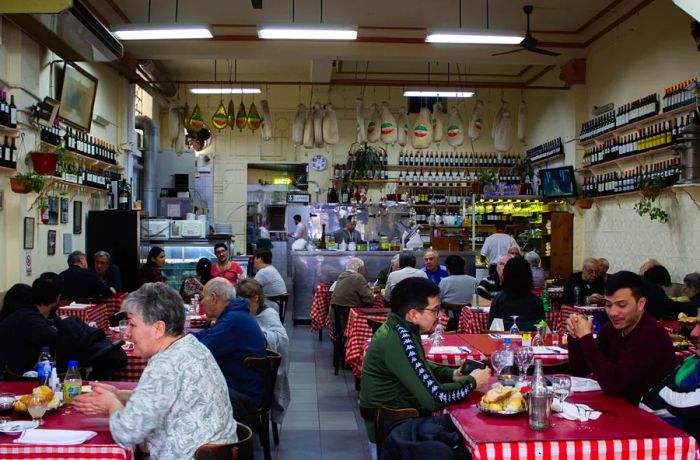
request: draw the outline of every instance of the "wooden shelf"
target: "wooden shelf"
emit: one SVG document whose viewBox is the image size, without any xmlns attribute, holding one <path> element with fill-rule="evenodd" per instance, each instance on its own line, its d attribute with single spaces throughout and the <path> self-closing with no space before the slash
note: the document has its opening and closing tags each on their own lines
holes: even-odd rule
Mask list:
<svg viewBox="0 0 700 460">
<path fill-rule="evenodd" d="M 124 169 L 121 165 L 109 163 L 98 159 L 83 155 L 79 153 L 71 151 L 66 150 L 64 153 L 68 156 L 76 160 L 81 163 L 93 166 L 104 169 L 112 169 L 118 171 L 123 171 Z"/>
<path fill-rule="evenodd" d="M 470 186 L 471 182 L 465 182 L 465 185 L 459 186 L 454 185 L 448 186 L 426 185 L 428 186 L 418 185 L 401 185 L 397 186 L 397 189 L 418 189 L 422 188 L 437 189 L 469 189 L 470 191 Z"/>
<path fill-rule="evenodd" d="M 647 150 L 633 154 L 609 160 L 599 163 L 583 167 L 576 169 L 576 172 L 585 173 L 597 169 L 616 164 L 623 163 L 630 160 L 635 160 L 663 152 L 669 152 L 677 154 L 673 149 L 673 146 L 667 146 L 660 147 L 655 149 Z"/>
<path fill-rule="evenodd" d="M 600 200 L 604 200 L 614 198 L 629 197 L 627 196 L 641 195 L 641 190 L 633 190 L 633 191 L 618 193 L 607 195 L 593 197 L 589 197 L 586 199 L 591 199 L 595 201 Z M 673 184 L 671 185 L 662 187 L 660 192 L 669 191 L 674 191 L 672 192 L 687 190 L 692 190 L 692 188 L 700 186 L 700 184 Z"/>
<path fill-rule="evenodd" d="M 4 125 L 0 125 L 0 136 L 8 136 L 6 137 L 16 138 L 20 136 L 21 132 L 22 131 L 18 128 L 12 128 Z"/>
<path fill-rule="evenodd" d="M 696 102 L 665 112 L 661 112 L 655 115 L 630 123 L 607 132 L 583 141 L 579 141 L 579 146 L 587 146 L 599 143 L 627 132 L 657 121 L 666 120 L 677 114 L 690 111 L 696 107 Z"/>
<path fill-rule="evenodd" d="M 534 161 L 531 162 L 532 166 L 534 166 L 552 161 L 558 159 L 563 158 L 564 156 L 564 152 L 562 152 L 545 158 Z"/>
<path fill-rule="evenodd" d="M 1 166 L 0 164 L 0 171 L 4 172 L 8 172 L 13 173 L 17 171 L 16 168 L 17 167 L 13 167 Z"/>
<path fill-rule="evenodd" d="M 450 171 L 479 170 L 497 168 L 501 170 L 507 170 L 512 169 L 512 166 L 419 166 L 397 165 L 388 165 L 386 170 L 393 171 L 433 171 L 437 170 L 442 171 Z"/>
<path fill-rule="evenodd" d="M 48 186 L 58 184 L 62 185 L 66 185 L 70 188 L 79 189 L 86 189 L 92 192 L 101 193 L 107 194 L 109 191 L 105 189 L 83 184 L 78 184 L 68 181 L 62 179 L 54 176 L 46 176 L 46 185 Z"/>
<path fill-rule="evenodd" d="M 369 180 L 369 179 L 364 180 L 356 179 L 351 180 L 347 180 L 346 182 L 351 183 L 362 183 L 381 184 L 398 183 L 398 179 L 385 179 L 381 180 L 377 179 L 373 179 Z M 345 180 L 341 178 L 332 178 L 332 181 L 337 182 L 342 182 Z"/>
</svg>

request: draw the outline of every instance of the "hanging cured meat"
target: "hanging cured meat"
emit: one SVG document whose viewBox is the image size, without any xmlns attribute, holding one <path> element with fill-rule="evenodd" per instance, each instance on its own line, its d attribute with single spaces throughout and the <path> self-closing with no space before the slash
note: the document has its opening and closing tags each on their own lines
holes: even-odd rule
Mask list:
<svg viewBox="0 0 700 460">
<path fill-rule="evenodd" d="M 314 145 L 318 148 L 323 147 L 324 143 L 323 136 L 323 110 L 321 104 L 318 102 L 314 104 L 313 113 L 313 125 Z"/>
<path fill-rule="evenodd" d="M 253 132 L 259 128 L 262 124 L 262 120 L 258 112 L 254 102 L 252 102 L 248 112 L 247 121 L 247 125 L 249 129 Z"/>
<path fill-rule="evenodd" d="M 220 104 L 215 112 L 212 116 L 211 120 L 212 124 L 216 129 L 221 130 L 227 127 L 227 114 L 226 109 L 223 102 L 221 99 Z"/>
<path fill-rule="evenodd" d="M 305 134 L 306 108 L 304 104 L 298 104 L 296 114 L 293 122 L 292 131 L 292 140 L 294 145 L 298 146 L 304 144 Z"/>
<path fill-rule="evenodd" d="M 227 117 L 227 124 L 232 130 L 235 126 L 235 107 L 234 103 L 232 99 L 231 98 L 228 104 Z"/>
<path fill-rule="evenodd" d="M 433 108 L 431 116 L 431 121 L 433 128 L 433 141 L 437 143 L 441 142 L 444 136 L 445 131 L 444 128 L 444 119 L 442 111 L 442 105 L 440 101 L 436 101 L 433 105 Z"/>
<path fill-rule="evenodd" d="M 398 144 L 402 147 L 406 145 L 408 140 L 409 130 L 407 112 L 405 107 L 401 107 L 399 110 L 398 122 L 397 131 Z"/>
<path fill-rule="evenodd" d="M 526 121 L 527 111 L 527 107 L 525 101 L 521 100 L 518 111 L 517 132 L 517 136 L 518 140 L 523 141 L 525 140 Z"/>
<path fill-rule="evenodd" d="M 190 118 L 190 128 L 194 133 L 198 133 L 204 126 L 204 121 L 202 116 L 200 107 L 196 104 L 194 109 Z"/>
<path fill-rule="evenodd" d="M 426 149 L 431 145 L 433 138 L 433 129 L 431 121 L 431 111 L 426 107 L 422 107 L 413 128 L 413 133 L 412 146 L 416 149 Z"/>
<path fill-rule="evenodd" d="M 494 142 L 494 146 L 497 151 L 507 152 L 511 150 L 513 142 L 513 130 L 510 110 L 507 102 L 503 101 L 494 121 L 494 126 L 492 132 Z"/>
<path fill-rule="evenodd" d="M 186 103 L 183 110 L 183 122 L 184 128 L 189 130 L 191 129 L 190 122 L 192 112 L 191 111 L 188 103 L 186 101 Z"/>
<path fill-rule="evenodd" d="M 263 141 L 269 141 L 272 137 L 272 119 L 269 108 L 268 100 L 261 100 L 261 109 L 260 113 L 262 120 L 261 133 Z"/>
<path fill-rule="evenodd" d="M 472 113 L 469 119 L 468 133 L 467 134 L 472 142 L 476 141 L 480 136 L 484 123 L 484 117 L 483 112 L 484 108 L 484 104 L 482 100 L 477 100 L 472 111 Z"/>
<path fill-rule="evenodd" d="M 303 139 L 303 144 L 306 149 L 310 149 L 314 147 L 314 125 L 313 121 L 314 109 L 310 108 L 304 124 Z"/>
<path fill-rule="evenodd" d="M 243 101 L 240 101 L 239 108 L 236 116 L 235 123 L 237 128 L 242 132 L 245 127 L 246 127 L 247 121 L 246 109 Z"/>
<path fill-rule="evenodd" d="M 376 142 L 380 139 L 381 131 L 380 133 L 381 114 L 376 103 L 373 103 L 370 108 L 369 122 L 367 128 L 367 137 L 369 142 Z"/>
<path fill-rule="evenodd" d="M 364 107 L 362 98 L 356 98 L 356 142 L 361 143 L 367 142 L 367 127 L 365 118 L 364 113 Z"/>
<path fill-rule="evenodd" d="M 464 141 L 464 127 L 462 119 L 457 108 L 453 106 L 449 110 L 447 126 L 447 141 L 449 145 L 455 148 L 461 146 Z"/>
<path fill-rule="evenodd" d="M 383 143 L 393 145 L 398 139 L 396 118 L 395 117 L 390 110 L 388 102 L 382 102 L 380 133 L 380 137 Z"/>
<path fill-rule="evenodd" d="M 331 145 L 336 145 L 339 141 L 338 126 L 336 114 L 332 105 L 329 103 L 325 105 L 325 110 L 322 121 L 322 127 L 323 139 L 326 144 Z"/>
</svg>

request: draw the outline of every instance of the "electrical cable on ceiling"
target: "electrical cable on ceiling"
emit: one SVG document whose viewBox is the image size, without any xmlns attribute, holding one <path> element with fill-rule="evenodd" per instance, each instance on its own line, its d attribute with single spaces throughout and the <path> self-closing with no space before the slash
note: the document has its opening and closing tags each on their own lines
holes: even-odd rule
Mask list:
<svg viewBox="0 0 700 460">
<path fill-rule="evenodd" d="M 151 21 L 151 0 L 149 0 L 148 3 L 148 21 L 147 21 L 150 25 Z"/>
<path fill-rule="evenodd" d="M 296 22 L 295 21 L 295 0 L 292 0 L 292 23 Z"/>
<path fill-rule="evenodd" d="M 179 0 L 175 0 L 175 23 L 179 22 L 178 21 L 179 4 Z"/>
<path fill-rule="evenodd" d="M 323 21 L 323 0 L 320 0 L 320 22 L 322 25 Z"/>
<path fill-rule="evenodd" d="M 462 26 L 462 0 L 459 0 L 459 27 L 461 30 Z"/>
<path fill-rule="evenodd" d="M 486 0 L 486 29 L 489 29 L 489 0 Z"/>
</svg>

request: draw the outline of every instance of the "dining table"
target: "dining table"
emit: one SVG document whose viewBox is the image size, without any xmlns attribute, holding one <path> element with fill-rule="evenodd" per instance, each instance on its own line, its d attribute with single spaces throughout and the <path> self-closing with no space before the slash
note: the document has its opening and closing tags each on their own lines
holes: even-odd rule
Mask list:
<svg viewBox="0 0 700 460">
<path fill-rule="evenodd" d="M 560 418 L 554 415 L 550 416 L 550 428 L 543 431 L 534 431 L 529 428 L 527 413 L 514 416 L 501 416 L 482 413 L 476 406 L 486 390 L 474 390 L 464 401 L 447 406 L 447 411 L 463 437 L 467 447 L 475 460 L 562 459 L 576 460 L 601 459 L 615 460 L 622 459 L 670 459 L 687 460 L 699 458 L 696 440 L 683 431 L 667 423 L 655 415 L 642 410 L 620 398 L 605 395 L 600 391 L 574 393 L 566 402 L 581 403 L 602 413 L 597 420 L 575 421 Z"/>
<path fill-rule="evenodd" d="M 12 442 L 18 437 L 0 433 L 0 459 L 6 460 L 25 459 L 41 460 L 54 459 L 120 460 L 131 460 L 135 457 L 132 450 L 116 444 L 109 431 L 109 416 L 88 416 L 77 411 L 70 406 L 63 406 L 54 411 L 49 411 L 44 415 L 41 429 L 84 430 L 98 433 L 93 438 L 82 444 L 76 445 L 46 445 L 20 444 Z M 0 382 L 0 392 L 8 392 L 16 395 L 29 394 L 36 385 L 32 380 L 21 382 Z M 128 382 L 107 382 L 121 389 L 133 389 L 136 384 Z M 29 415 L 15 412 L 10 416 L 14 420 L 30 420 Z"/>
<path fill-rule="evenodd" d="M 489 330 L 489 323 L 488 323 L 490 307 L 485 307 L 471 308 L 466 306 L 461 310 L 458 323 L 457 332 L 463 333 L 478 334 Z M 545 313 L 545 320 L 552 331 L 556 331 L 560 330 L 560 316 L 558 311 L 551 310 Z"/>
</svg>

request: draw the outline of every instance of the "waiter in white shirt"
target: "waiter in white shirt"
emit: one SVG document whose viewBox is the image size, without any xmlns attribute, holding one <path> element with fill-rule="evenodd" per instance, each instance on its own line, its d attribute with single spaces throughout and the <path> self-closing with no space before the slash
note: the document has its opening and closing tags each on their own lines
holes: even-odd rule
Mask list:
<svg viewBox="0 0 700 460">
<path fill-rule="evenodd" d="M 508 254 L 508 250 L 512 247 L 517 248 L 519 252 L 520 249 L 516 241 L 509 235 L 505 233 L 505 223 L 499 221 L 496 225 L 496 232 L 487 237 L 481 249 L 481 256 L 489 259 L 489 274 L 495 273 L 496 265 L 499 259 L 503 256 Z"/>
<path fill-rule="evenodd" d="M 290 233 L 289 236 L 294 238 L 297 240 L 302 239 L 307 240 L 307 230 L 305 226 L 302 222 L 301 216 L 297 214 L 292 217 L 296 225 L 294 233 Z"/>
</svg>

